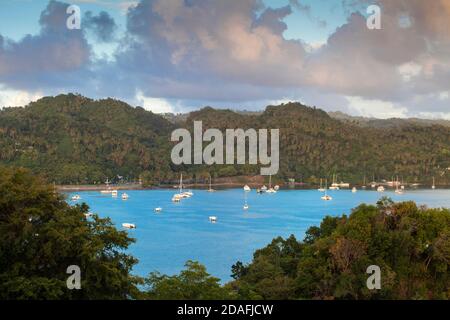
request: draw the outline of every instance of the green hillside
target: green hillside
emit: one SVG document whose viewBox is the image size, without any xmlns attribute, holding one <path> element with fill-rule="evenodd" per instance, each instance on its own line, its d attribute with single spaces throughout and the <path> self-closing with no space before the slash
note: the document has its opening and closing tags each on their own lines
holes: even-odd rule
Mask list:
<svg viewBox="0 0 450 320">
<path fill-rule="evenodd" d="M 155 184 L 176 179 L 180 171 L 185 172 L 187 178 L 205 179 L 210 172 L 215 177 L 242 175 L 256 175 L 260 172 L 257 166 L 242 165 L 228 166 L 174 166 L 170 160 L 170 151 L 173 145 L 170 141 L 170 134 L 176 127 L 185 127 L 191 130 L 194 120 L 203 120 L 203 130 L 210 128 L 255 128 L 280 129 L 280 169 L 277 179 L 294 178 L 298 181 L 315 182 L 321 177 L 329 177 L 336 172 L 340 180 L 356 183 L 361 183 L 365 174 L 369 182 L 374 174 L 377 179 L 389 179 L 397 175 L 409 182 L 431 183 L 431 176 L 436 176 L 437 184 L 446 184 L 450 181 L 447 169 L 450 165 L 450 128 L 438 125 L 410 124 L 394 127 L 366 127 L 332 118 L 324 111 L 294 103 L 267 107 L 263 113 L 239 113 L 228 110 L 218 110 L 208 107 L 191 113 L 176 122 L 138 107 L 134 108 L 114 99 L 94 100 L 77 95 L 70 94 L 44 98 L 23 108 L 6 108 L 0 111 L 0 163 L 31 168 L 33 172 L 43 174 L 51 181 L 62 184 L 97 183 L 113 177 L 122 176 L 126 179 L 136 179 L 143 173 L 146 181 Z"/>
</svg>

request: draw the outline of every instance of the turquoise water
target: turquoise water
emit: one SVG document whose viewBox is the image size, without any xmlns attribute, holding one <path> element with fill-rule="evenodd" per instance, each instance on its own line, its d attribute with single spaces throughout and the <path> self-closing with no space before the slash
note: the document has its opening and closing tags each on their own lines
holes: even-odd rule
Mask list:
<svg viewBox="0 0 450 320">
<path fill-rule="evenodd" d="M 293 234 L 299 239 L 303 239 L 305 231 L 311 226 L 318 225 L 324 216 L 349 214 L 351 209 L 362 203 L 375 204 L 383 195 L 391 197 L 395 201 L 413 200 L 420 204 L 425 204 L 431 207 L 450 207 L 450 190 L 421 190 L 407 191 L 402 196 L 389 191 L 382 194 L 374 191 L 359 191 L 355 194 L 348 190 L 330 191 L 333 200 L 329 202 L 322 201 L 320 192 L 313 190 L 281 190 L 275 194 L 265 194 L 259 195 L 254 191 L 248 194 L 248 203 L 250 207 L 247 213 L 243 210 L 244 194 L 242 189 L 232 189 L 211 193 L 201 190 L 194 190 L 194 196 L 179 203 L 172 203 L 171 199 L 176 190 L 151 190 L 125 191 L 130 197 L 125 201 L 120 198 L 113 198 L 109 195 L 103 195 L 98 192 L 79 192 L 83 202 L 87 203 L 93 212 L 103 217 L 110 217 L 119 229 L 123 229 L 121 223 L 135 223 L 138 229 L 129 230 L 130 235 L 138 240 L 129 248 L 129 252 L 140 260 L 132 272 L 145 277 L 151 270 L 171 275 L 180 272 L 187 260 L 196 260 L 207 266 L 209 273 L 225 281 L 230 280 L 231 266 L 238 260 L 245 262 L 251 261 L 253 252 L 257 249 L 266 246 L 274 237 L 281 236 L 286 237 Z M 215 224 L 209 223 L 209 216 L 216 216 L 218 220 Z M 164 210 L 160 213 L 154 212 L 155 207 L 160 207 Z"/>
</svg>

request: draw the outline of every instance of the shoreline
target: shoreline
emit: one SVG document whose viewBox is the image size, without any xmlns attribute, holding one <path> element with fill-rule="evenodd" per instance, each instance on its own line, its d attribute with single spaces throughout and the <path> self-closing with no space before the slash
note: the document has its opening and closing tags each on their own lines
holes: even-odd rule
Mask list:
<svg viewBox="0 0 450 320">
<path fill-rule="evenodd" d="M 119 185 L 110 185 L 109 188 L 120 191 L 133 190 L 174 190 L 179 188 L 177 184 L 171 185 L 164 185 L 148 187 L 145 187 L 139 184 L 123 184 Z M 55 187 L 58 192 L 95 191 L 99 191 L 107 189 L 108 185 L 56 185 Z M 319 187 L 305 183 L 296 183 L 294 184 L 280 184 L 281 189 L 287 190 L 291 189 L 296 190 L 315 190 Z M 245 184 L 234 182 L 230 182 L 228 183 L 221 183 L 211 184 L 211 187 L 216 190 L 220 190 L 242 188 Z M 189 189 L 208 190 L 210 185 L 208 184 L 198 183 L 196 184 L 183 184 L 183 189 Z M 410 187 L 405 190 L 433 190 L 431 186 L 423 185 Z M 366 187 L 364 190 L 361 185 L 355 185 L 358 191 L 377 191 L 376 188 Z M 260 188 L 263 184 L 247 183 L 250 188 L 255 189 Z M 436 186 L 436 190 L 446 190 L 450 189 L 449 186 Z M 352 190 L 352 187 L 348 188 L 343 188 L 335 191 L 341 191 Z M 386 191 L 396 190 L 394 188 L 390 187 L 386 187 Z"/>
</svg>

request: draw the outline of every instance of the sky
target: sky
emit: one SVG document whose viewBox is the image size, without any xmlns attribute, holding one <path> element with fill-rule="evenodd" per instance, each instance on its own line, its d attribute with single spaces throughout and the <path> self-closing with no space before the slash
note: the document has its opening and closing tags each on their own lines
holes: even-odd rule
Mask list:
<svg viewBox="0 0 450 320">
<path fill-rule="evenodd" d="M 450 119 L 450 0 L 140 0 L 84 0 L 62 1 L 34 0 L 0 0 L 0 106 L 20 106 L 45 96 L 73 92 L 97 99 L 113 97 L 155 112 L 186 112 L 207 106 L 245 110 L 262 110 L 268 105 L 296 101 L 330 111 L 341 111 L 352 115 L 383 118 L 400 117 L 442 118 Z M 381 29 L 368 29 L 366 20 L 371 18 L 366 8 L 376 4 L 380 9 Z M 66 8 L 75 4 L 80 10 L 80 29 L 69 29 L 66 24 L 71 15 Z"/>
</svg>

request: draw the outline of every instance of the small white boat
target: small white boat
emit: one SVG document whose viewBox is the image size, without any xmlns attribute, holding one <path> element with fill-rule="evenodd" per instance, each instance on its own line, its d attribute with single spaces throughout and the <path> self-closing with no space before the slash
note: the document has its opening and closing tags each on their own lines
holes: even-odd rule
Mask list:
<svg viewBox="0 0 450 320">
<path fill-rule="evenodd" d="M 211 192 L 215 192 L 214 188 L 213 190 L 212 188 L 211 181 L 211 177 L 210 175 L 209 184 L 209 189 L 206 191 Z"/>
<path fill-rule="evenodd" d="M 127 223 L 123 223 L 122 226 L 123 227 L 127 229 L 136 229 L 136 225 L 135 224 Z"/>
<path fill-rule="evenodd" d="M 123 201 L 124 200 L 126 200 L 130 197 L 129 196 L 127 193 L 123 193 L 121 197 Z"/>
<path fill-rule="evenodd" d="M 274 188 L 275 191 L 278 191 L 280 189 L 279 185 L 275 185 Z"/>
<path fill-rule="evenodd" d="M 320 192 L 324 192 L 325 190 L 325 189 L 322 185 L 322 179 L 320 179 L 320 185 L 318 189 L 316 189 Z"/>
<path fill-rule="evenodd" d="M 333 174 L 333 182 L 329 188 L 329 190 L 339 190 L 340 188 L 339 189 L 339 185 L 336 181 L 336 176 L 337 175 Z"/>
<path fill-rule="evenodd" d="M 118 191 L 116 190 L 112 190 L 111 193 L 112 197 L 117 197 L 118 195 Z"/>
<path fill-rule="evenodd" d="M 211 223 L 216 223 L 217 221 L 217 217 L 215 216 L 211 216 L 210 215 L 209 220 Z"/>
<path fill-rule="evenodd" d="M 194 195 L 192 191 L 186 191 L 188 192 L 183 192 L 182 194 L 185 198 L 189 198 L 193 196 Z"/>
<path fill-rule="evenodd" d="M 433 176 L 433 180 L 432 189 L 435 190 L 436 188 L 435 183 L 435 179 Z"/>
<path fill-rule="evenodd" d="M 384 192 L 385 190 L 386 189 L 382 186 L 380 186 L 377 188 L 377 192 Z"/>
<path fill-rule="evenodd" d="M 244 204 L 243 209 L 244 210 L 248 210 L 249 208 L 248 204 Z"/>
<path fill-rule="evenodd" d="M 109 180 L 107 179 L 105 183 L 106 183 L 107 188 L 103 190 L 100 191 L 100 193 L 104 194 L 108 194 L 112 193 L 112 190 L 109 185 Z"/>
<path fill-rule="evenodd" d="M 357 192 L 357 188 L 355 187 L 352 188 L 352 193 L 356 193 Z"/>
<path fill-rule="evenodd" d="M 326 179 L 325 186 L 325 192 L 324 196 L 321 197 L 322 200 L 327 201 L 331 201 L 332 199 L 332 197 L 327 194 L 327 181 Z"/>
<path fill-rule="evenodd" d="M 247 185 L 245 185 L 243 189 L 244 189 L 245 192 L 250 192 L 251 190 L 251 188 Z"/>
<path fill-rule="evenodd" d="M 183 197 L 179 194 L 175 194 L 172 198 L 172 201 L 175 202 L 180 202 L 182 198 Z"/>
<path fill-rule="evenodd" d="M 267 187 L 264 185 L 263 185 L 260 190 L 260 191 L 265 192 L 267 191 Z"/>
<path fill-rule="evenodd" d="M 75 195 L 71 197 L 72 202 L 73 201 L 77 201 L 82 199 L 81 198 L 79 195 Z"/>
<path fill-rule="evenodd" d="M 153 210 L 158 213 L 161 212 L 162 212 L 162 208 L 160 207 L 158 207 Z"/>
<path fill-rule="evenodd" d="M 271 180 L 271 176 L 270 174 L 269 181 L 269 187 L 266 192 L 269 193 L 276 193 L 277 191 L 272 187 Z"/>
</svg>

